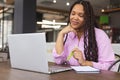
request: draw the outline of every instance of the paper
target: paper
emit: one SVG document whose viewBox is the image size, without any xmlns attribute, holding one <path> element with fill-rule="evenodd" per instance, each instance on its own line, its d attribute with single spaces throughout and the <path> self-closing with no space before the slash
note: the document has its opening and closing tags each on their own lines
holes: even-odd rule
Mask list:
<svg viewBox="0 0 120 80">
<path fill-rule="evenodd" d="M 100 71 L 101 70 L 88 66 L 72 66 L 70 67 L 76 71 L 76 72 L 81 73 L 99 73 Z"/>
</svg>

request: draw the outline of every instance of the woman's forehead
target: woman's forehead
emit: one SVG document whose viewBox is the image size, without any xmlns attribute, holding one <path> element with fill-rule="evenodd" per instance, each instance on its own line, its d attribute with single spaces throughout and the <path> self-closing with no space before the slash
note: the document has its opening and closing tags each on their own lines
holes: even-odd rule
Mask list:
<svg viewBox="0 0 120 80">
<path fill-rule="evenodd" d="M 73 7 L 72 11 L 79 12 L 80 13 L 84 13 L 84 9 L 83 5 L 79 4 L 77 4 Z"/>
</svg>

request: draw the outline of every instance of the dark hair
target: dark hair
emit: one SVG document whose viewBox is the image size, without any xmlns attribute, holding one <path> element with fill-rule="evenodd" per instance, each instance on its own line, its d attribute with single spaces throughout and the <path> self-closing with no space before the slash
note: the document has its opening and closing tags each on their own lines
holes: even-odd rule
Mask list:
<svg viewBox="0 0 120 80">
<path fill-rule="evenodd" d="M 84 12 L 85 17 L 84 15 L 84 21 L 85 21 L 83 26 L 84 30 L 84 52 L 86 60 L 91 61 L 99 62 L 98 61 L 98 49 L 96 40 L 95 31 L 95 27 L 99 27 L 98 26 L 96 22 L 95 17 L 92 6 L 91 5 L 88 1 L 79 0 L 77 1 L 72 5 L 70 10 L 68 24 L 70 21 L 70 15 L 73 8 L 76 4 L 78 4 L 83 5 L 84 9 L 85 14 Z"/>
</svg>

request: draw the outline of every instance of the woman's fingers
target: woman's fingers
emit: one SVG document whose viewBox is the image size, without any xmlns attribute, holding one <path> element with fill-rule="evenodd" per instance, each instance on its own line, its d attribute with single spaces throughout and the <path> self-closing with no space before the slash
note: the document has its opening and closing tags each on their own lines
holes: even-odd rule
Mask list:
<svg viewBox="0 0 120 80">
<path fill-rule="evenodd" d="M 74 54 L 73 57 L 77 60 L 78 60 L 80 64 L 83 62 L 84 62 L 84 60 L 83 56 L 82 51 L 81 52 L 78 48 L 74 48 L 73 50 Z"/>
</svg>

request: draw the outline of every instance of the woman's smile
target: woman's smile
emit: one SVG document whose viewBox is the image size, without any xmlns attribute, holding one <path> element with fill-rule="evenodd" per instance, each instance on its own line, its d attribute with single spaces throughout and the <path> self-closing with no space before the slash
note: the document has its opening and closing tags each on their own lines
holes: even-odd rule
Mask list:
<svg viewBox="0 0 120 80">
<path fill-rule="evenodd" d="M 75 25 L 79 25 L 79 21 L 76 21 L 74 20 L 70 22 L 72 23 L 70 24 Z"/>
</svg>

